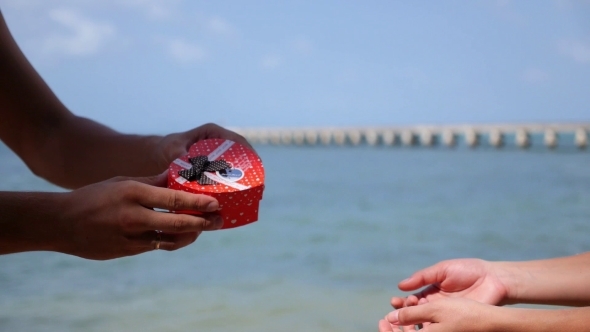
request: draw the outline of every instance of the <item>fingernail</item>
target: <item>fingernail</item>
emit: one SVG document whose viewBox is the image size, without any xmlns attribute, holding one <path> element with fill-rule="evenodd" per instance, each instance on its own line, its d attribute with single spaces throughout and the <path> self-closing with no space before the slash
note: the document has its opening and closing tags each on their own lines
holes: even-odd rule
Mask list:
<svg viewBox="0 0 590 332">
<path fill-rule="evenodd" d="M 218 210 L 219 209 L 219 205 L 217 201 L 213 201 L 209 203 L 208 203 L 206 207 L 205 206 L 205 211 L 208 212 L 214 212 Z"/>
<path fill-rule="evenodd" d="M 217 216 L 214 217 L 214 221 L 213 219 L 215 229 L 219 229 L 222 228 L 223 224 L 223 220 L 222 217 L 217 215 Z"/>
<path fill-rule="evenodd" d="M 387 320 L 392 324 L 399 324 L 398 316 L 399 314 L 399 310 L 395 310 L 387 315 Z"/>
<path fill-rule="evenodd" d="M 399 283 L 404 283 L 409 281 L 411 278 L 407 278 L 403 280 Z"/>
</svg>

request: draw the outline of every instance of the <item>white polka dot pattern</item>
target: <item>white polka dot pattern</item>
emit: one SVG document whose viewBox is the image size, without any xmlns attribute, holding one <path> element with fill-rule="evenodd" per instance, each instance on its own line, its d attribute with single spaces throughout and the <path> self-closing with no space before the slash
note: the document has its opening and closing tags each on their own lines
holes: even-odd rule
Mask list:
<svg viewBox="0 0 590 332">
<path fill-rule="evenodd" d="M 168 188 L 199 194 L 205 194 L 216 198 L 219 202 L 221 208 L 220 213 L 224 221 L 223 228 L 231 228 L 241 226 L 256 221 L 258 217 L 259 202 L 262 198 L 264 187 L 264 170 L 261 159 L 250 149 L 237 143 L 227 144 L 228 140 L 220 139 L 206 139 L 192 145 L 187 156 L 179 157 L 180 162 L 170 163 L 168 175 Z M 230 147 L 218 156 L 216 160 L 224 159 L 235 169 L 239 169 L 244 173 L 242 178 L 235 182 L 237 185 L 232 187 L 221 183 L 210 185 L 201 185 L 195 181 L 186 181 L 177 173 L 185 169 L 182 162 L 188 162 L 190 158 L 206 155 L 219 148 L 223 144 Z M 174 211 L 178 213 L 198 213 L 187 211 Z M 237 188 L 247 188 L 242 190 Z M 213 175 L 216 173 L 208 173 Z"/>
</svg>

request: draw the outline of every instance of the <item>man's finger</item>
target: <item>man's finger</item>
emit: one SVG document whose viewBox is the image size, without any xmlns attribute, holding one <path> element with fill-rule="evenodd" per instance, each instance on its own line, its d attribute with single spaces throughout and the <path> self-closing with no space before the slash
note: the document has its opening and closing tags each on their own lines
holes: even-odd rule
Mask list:
<svg viewBox="0 0 590 332">
<path fill-rule="evenodd" d="M 195 232 L 176 234 L 169 234 L 157 231 L 147 231 L 138 236 L 129 237 L 129 241 L 131 242 L 133 247 L 140 248 L 142 252 L 145 252 L 155 250 L 164 250 L 171 251 L 179 249 L 188 245 L 194 242 L 200 234 L 200 232 Z"/>
<path fill-rule="evenodd" d="M 168 169 L 166 171 L 160 174 L 152 176 L 146 177 L 137 177 L 117 176 L 106 181 L 108 182 L 112 182 L 133 181 L 138 182 L 158 187 L 167 187 L 167 181 Z"/>
<path fill-rule="evenodd" d="M 166 170 L 166 171 L 160 174 L 148 177 L 132 178 L 129 179 L 132 180 L 143 183 L 153 186 L 160 187 L 167 187 L 168 175 L 168 170 Z"/>
<path fill-rule="evenodd" d="M 185 134 L 189 141 L 194 143 L 199 140 L 213 138 L 228 139 L 235 142 L 245 146 L 249 148 L 253 151 L 255 151 L 248 141 L 241 135 L 235 132 L 231 131 L 212 123 L 209 123 L 185 132 Z"/>
<path fill-rule="evenodd" d="M 199 194 L 192 194 L 187 192 L 164 188 L 153 187 L 142 183 L 137 189 L 138 202 L 144 206 L 152 208 L 158 208 L 173 211 L 181 211 L 185 210 L 205 212 L 216 212 L 219 208 L 219 204 L 217 200 L 210 196 Z"/>
<path fill-rule="evenodd" d="M 159 230 L 165 233 L 174 234 L 207 231 L 220 229 L 223 225 L 223 221 L 220 215 L 216 214 L 189 215 L 185 214 L 166 213 L 147 210 L 147 213 L 143 213 L 138 217 L 141 221 L 135 224 L 137 228 L 135 231 Z"/>
<path fill-rule="evenodd" d="M 189 245 L 194 242 L 200 234 L 200 232 L 193 232 L 189 233 L 175 234 L 170 234 L 162 233 L 162 239 L 159 246 L 159 250 L 173 251 L 184 247 Z"/>
</svg>

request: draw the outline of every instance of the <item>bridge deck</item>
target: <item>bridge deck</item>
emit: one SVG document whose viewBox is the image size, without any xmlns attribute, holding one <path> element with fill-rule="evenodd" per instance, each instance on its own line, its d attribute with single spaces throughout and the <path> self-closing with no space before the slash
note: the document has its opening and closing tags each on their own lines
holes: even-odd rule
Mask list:
<svg viewBox="0 0 590 332">
<path fill-rule="evenodd" d="M 532 137 L 542 136 L 543 144 L 549 148 L 555 148 L 561 143 L 573 144 L 579 148 L 587 148 L 589 137 L 590 127 L 590 123 L 557 123 L 535 124 L 489 124 L 433 125 L 366 127 L 287 128 L 232 128 L 255 144 L 291 145 L 358 145 L 362 144 L 375 145 L 402 145 L 411 146 L 416 145 L 433 146 L 441 143 L 451 147 L 457 145 L 460 140 L 470 147 L 475 147 L 484 143 L 497 147 L 503 147 L 509 138 L 517 147 L 528 148 L 534 143 Z M 569 142 L 563 141 L 566 136 Z"/>
</svg>

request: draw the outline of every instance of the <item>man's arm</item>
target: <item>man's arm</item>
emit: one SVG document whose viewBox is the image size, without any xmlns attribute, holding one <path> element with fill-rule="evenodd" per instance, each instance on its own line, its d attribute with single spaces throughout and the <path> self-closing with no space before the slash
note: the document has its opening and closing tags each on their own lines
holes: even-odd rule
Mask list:
<svg viewBox="0 0 590 332">
<path fill-rule="evenodd" d="M 13 192 L 0 192 L 0 255 L 30 251 L 55 251 L 90 259 L 103 260 L 138 254 L 156 249 L 175 250 L 194 242 L 202 231 L 220 229 L 224 223 L 218 214 L 219 204 L 214 198 L 204 195 L 197 195 L 165 188 L 167 175 L 163 173 L 159 176 L 147 178 L 115 178 L 65 193 Z M 199 216 L 158 212 L 152 208 L 169 209 L 179 209 L 203 212 Z"/>
<path fill-rule="evenodd" d="M 156 136 L 124 135 L 91 120 L 75 116 L 64 106 L 39 75 L 25 57 L 12 37 L 0 12 L 0 139 L 22 158 L 27 165 L 35 174 L 63 187 L 74 188 L 118 175 L 127 175 L 142 176 L 157 174 L 163 170 L 162 162 L 156 160 L 159 156 L 144 153 L 154 151 L 163 137 Z"/>
<path fill-rule="evenodd" d="M 162 173 L 175 158 L 187 153 L 189 146 L 200 139 L 215 138 L 228 139 L 252 148 L 244 137 L 234 132 L 209 123 L 181 133 L 174 133 L 164 136 L 143 136 L 122 134 L 94 121 L 74 115 L 63 105 L 27 60 L 12 37 L 0 12 L 0 140 L 4 141 L 14 152 L 18 154 L 35 174 L 63 187 L 76 188 L 117 176 L 147 176 Z"/>
</svg>

